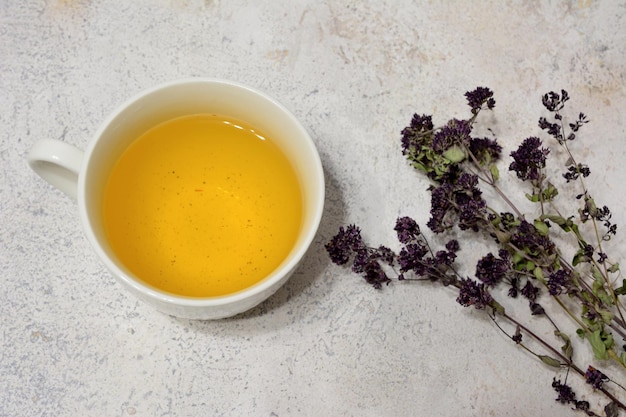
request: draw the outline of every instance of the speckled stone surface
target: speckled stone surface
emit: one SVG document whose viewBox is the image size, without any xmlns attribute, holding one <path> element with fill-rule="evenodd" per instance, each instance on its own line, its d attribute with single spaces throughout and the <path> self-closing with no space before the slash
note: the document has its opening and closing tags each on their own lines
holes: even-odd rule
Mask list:
<svg viewBox="0 0 626 417">
<path fill-rule="evenodd" d="M 618 225 L 626 219 L 624 187 L 626 146 L 626 3 L 622 1 L 398 1 L 188 0 L 134 1 L 8 0 L 0 2 L 0 381 L 0 415 L 5 416 L 522 416 L 569 416 L 570 409 L 555 402 L 550 385 L 555 372 L 520 351 L 482 315 L 459 307 L 452 293 L 432 285 L 392 285 L 379 292 L 329 262 L 322 246 L 343 223 L 359 223 L 370 241 L 393 245 L 392 227 L 398 214 L 428 220 L 428 182 L 408 166 L 400 152 L 399 133 L 414 112 L 435 114 L 436 121 L 465 116 L 464 92 L 482 84 L 496 92 L 497 107 L 489 120 L 507 154 L 525 137 L 539 134 L 540 96 L 547 91 L 564 88 L 570 92 L 572 111 L 585 111 L 591 120 L 577 149 L 595 172 L 588 182 L 598 199 L 612 207 Z M 83 149 L 106 116 L 131 95 L 158 83 L 190 76 L 224 77 L 263 90 L 290 108 L 308 130 L 319 148 L 327 178 L 326 210 L 318 237 L 299 270 L 271 299 L 251 311 L 231 319 L 209 322 L 180 321 L 159 313 L 127 294 L 103 268 L 85 239 L 74 203 L 35 175 L 26 165 L 26 153 L 37 139 L 58 138 Z M 476 244 L 460 233 L 461 245 L 472 258 Z M 616 239 L 615 256 L 626 256 L 622 238 Z M 587 390 L 581 393 L 596 408 L 600 400 Z"/>
</svg>

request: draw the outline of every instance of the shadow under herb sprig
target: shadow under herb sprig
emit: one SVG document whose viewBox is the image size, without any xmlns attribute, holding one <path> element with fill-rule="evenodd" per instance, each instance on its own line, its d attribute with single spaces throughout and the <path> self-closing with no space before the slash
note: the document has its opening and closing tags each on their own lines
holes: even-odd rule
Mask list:
<svg viewBox="0 0 626 417">
<path fill-rule="evenodd" d="M 484 311 L 497 328 L 516 344 L 548 366 L 565 369 L 581 376 L 592 389 L 601 393 L 610 401 L 603 410 L 606 416 L 619 416 L 619 410 L 626 410 L 626 382 L 626 326 L 624 300 L 626 281 L 621 276 L 618 263 L 612 262 L 605 249 L 606 244 L 618 231 L 607 206 L 598 207 L 584 181 L 591 173 L 588 166 L 576 160 L 569 147 L 588 120 L 582 112 L 573 122 L 566 123 L 563 111 L 570 97 L 566 91 L 547 93 L 541 99 L 550 116 L 539 118 L 539 127 L 562 148 L 567 158 L 562 181 L 579 183 L 580 192 L 571 199 L 576 204 L 573 214 L 563 212 L 555 179 L 547 177 L 546 168 L 552 150 L 534 135 L 524 139 L 516 150 L 510 153 L 511 161 L 508 168 L 528 188 L 522 197 L 538 205 L 535 214 L 522 213 L 511 197 L 499 187 L 502 148 L 494 137 L 474 137 L 473 131 L 481 112 L 494 109 L 495 101 L 491 89 L 479 87 L 465 94 L 470 113 L 467 119 L 451 119 L 441 127 L 434 127 L 432 116 L 415 114 L 407 127 L 402 130 L 402 151 L 412 166 L 429 177 L 431 198 L 430 217 L 426 225 L 433 234 L 444 235 L 456 228 L 467 233 L 490 238 L 497 249 L 480 258 L 471 277 L 459 271 L 455 263 L 461 249 L 457 240 L 450 238 L 441 250 L 433 248 L 417 223 L 410 217 L 398 218 L 394 227 L 400 247 L 397 252 L 385 246 L 372 247 L 365 243 L 356 224 L 343 227 L 325 246 L 334 264 L 348 266 L 378 290 L 393 281 L 431 281 L 455 290 L 458 304 Z M 508 313 L 494 294 L 503 294 L 527 303 L 530 316 L 546 320 L 554 330 L 554 339 L 548 340 L 531 329 L 532 321 L 524 322 Z M 578 340 L 586 340 L 598 362 L 611 361 L 618 364 L 618 377 L 610 377 L 592 365 L 582 366 L 573 361 L 573 353 Z M 588 402 L 579 400 L 565 377 L 565 382 L 555 378 L 552 383 L 558 401 L 591 416 L 600 415 L 591 410 Z M 557 236 L 570 236 L 575 245 L 573 258 L 567 260 L 555 242 Z M 507 208 L 504 212 L 496 210 L 484 197 L 481 187 L 490 187 Z M 577 325 L 576 338 L 566 333 L 559 324 L 562 320 L 572 321 Z M 547 314 L 545 303 L 556 304 L 564 315 Z"/>
</svg>

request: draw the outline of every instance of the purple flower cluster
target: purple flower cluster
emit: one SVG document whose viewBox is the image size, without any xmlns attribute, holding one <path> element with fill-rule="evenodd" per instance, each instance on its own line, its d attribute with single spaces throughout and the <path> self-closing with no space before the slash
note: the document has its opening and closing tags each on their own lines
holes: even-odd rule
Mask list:
<svg viewBox="0 0 626 417">
<path fill-rule="evenodd" d="M 561 95 L 552 91 L 545 94 L 542 98 L 542 103 L 547 110 L 551 112 L 557 112 L 561 110 L 564 106 L 565 102 L 569 100 L 569 93 L 565 90 L 561 90 Z"/>
<path fill-rule="evenodd" d="M 593 218 L 603 224 L 606 230 L 602 240 L 609 240 L 617 233 L 617 224 L 611 222 L 612 215 L 611 210 L 606 206 L 598 207 L 593 199 L 586 193 L 579 196 L 580 198 L 584 198 L 584 204 L 583 208 L 579 210 L 580 219 L 583 223 Z M 589 260 L 593 254 L 593 247 L 588 251 L 584 254 Z"/>
<path fill-rule="evenodd" d="M 448 123 L 436 132 L 432 141 L 432 149 L 437 153 L 441 154 L 450 148 L 455 145 L 468 146 L 470 141 L 471 126 L 467 121 L 463 120 L 451 119 Z"/>
<path fill-rule="evenodd" d="M 325 246 L 326 249 L 332 262 L 338 265 L 345 265 L 350 259 L 351 255 L 364 247 L 359 228 L 354 225 L 349 225 L 345 228 L 340 226 L 338 233 Z"/>
<path fill-rule="evenodd" d="M 434 256 L 429 256 L 431 253 L 425 240 L 421 234 L 418 224 L 411 217 L 402 217 L 397 219 L 395 229 L 399 240 L 403 245 L 398 255 L 397 260 L 400 267 L 400 280 L 405 279 L 405 274 L 411 272 L 419 277 L 423 277 L 433 280 L 437 280 L 442 279 L 447 282 L 446 275 L 446 271 L 447 267 L 451 266 L 457 256 L 456 254 L 460 249 L 459 242 L 453 239 L 446 243 L 445 250 L 438 250 Z"/>
<path fill-rule="evenodd" d="M 414 114 L 411 121 L 410 125 L 402 130 L 402 137 L 401 139 L 403 156 L 415 151 L 419 151 L 424 141 L 423 136 L 432 132 L 434 128 L 432 120 L 432 116 Z"/>
<path fill-rule="evenodd" d="M 391 280 L 379 262 L 381 259 L 376 250 L 372 251 L 368 249 L 359 252 L 355 257 L 352 271 L 361 275 L 367 283 L 378 289 L 382 288 L 382 284 L 388 284 Z"/>
<path fill-rule="evenodd" d="M 398 256 L 398 262 L 400 266 L 401 279 L 404 279 L 405 273 L 411 271 L 413 271 L 416 275 L 421 276 L 427 275 L 430 265 L 424 258 L 429 252 L 427 248 L 420 242 L 406 244 L 401 250 Z"/>
<path fill-rule="evenodd" d="M 356 251 L 353 262 L 352 271 L 362 276 L 367 283 L 378 289 L 384 284 L 388 284 L 391 280 L 383 268 L 380 262 L 391 265 L 395 262 L 395 253 L 390 249 L 382 245 L 377 248 L 368 247 L 363 245 Z"/>
<path fill-rule="evenodd" d="M 470 139 L 468 148 L 470 153 L 473 155 L 480 164 L 487 165 L 498 160 L 501 154 L 502 148 L 495 139 L 483 138 L 473 138 Z"/>
<path fill-rule="evenodd" d="M 585 412 L 589 415 L 598 415 L 590 411 L 590 406 L 589 402 L 582 400 L 577 400 L 575 393 L 570 386 L 554 378 L 553 381 L 552 386 L 558 395 L 556 400 L 562 404 L 573 404 L 575 410 L 577 410 Z"/>
<path fill-rule="evenodd" d="M 577 164 L 573 164 L 569 166 L 567 172 L 562 175 L 568 182 L 576 180 L 582 175 L 583 179 L 587 177 L 591 174 L 589 167 L 585 165 L 579 163 Z"/>
<path fill-rule="evenodd" d="M 558 401 L 563 404 L 567 404 L 576 401 L 576 395 L 572 388 L 566 384 L 563 383 L 555 378 L 553 381 L 552 386 L 558 394 L 556 401 Z"/>
<path fill-rule="evenodd" d="M 538 137 L 529 137 L 523 141 L 516 151 L 511 152 L 511 156 L 514 161 L 510 164 L 509 169 L 511 171 L 515 171 L 517 177 L 523 180 L 539 181 L 541 178 L 541 170 L 545 167 L 547 155 L 549 154 L 549 149 L 545 148 L 541 148 L 542 142 Z"/>
<path fill-rule="evenodd" d="M 531 256 L 548 255 L 555 253 L 556 249 L 555 245 L 547 236 L 543 236 L 535 227 L 534 225 L 524 220 L 522 220 L 514 232 L 511 237 L 511 244 L 515 247 L 523 250 Z"/>
<path fill-rule="evenodd" d="M 453 239 L 449 241 L 445 244 L 446 250 L 439 250 L 435 255 L 435 259 L 438 264 L 441 265 L 451 266 L 457 257 L 456 253 L 460 248 L 458 241 Z"/>
<path fill-rule="evenodd" d="M 325 246 L 326 249 L 332 262 L 338 265 L 346 265 L 352 258 L 353 262 L 352 268 L 353 272 L 360 274 L 367 282 L 376 288 L 380 288 L 384 284 L 388 284 L 390 280 L 379 262 L 390 264 L 394 263 L 395 255 L 390 249 L 383 246 L 376 248 L 372 248 L 365 245 L 362 239 L 359 228 L 354 225 L 350 225 L 345 228 L 340 227 L 339 231 Z"/>
<path fill-rule="evenodd" d="M 492 91 L 484 87 L 479 87 L 465 94 L 469 105 L 472 110 L 473 117 L 466 120 L 452 119 L 439 128 L 435 128 L 432 121 L 432 116 L 414 114 L 410 124 L 402 130 L 402 152 L 417 170 L 423 171 L 431 180 L 437 183 L 455 181 L 463 170 L 463 163 L 480 165 L 481 171 L 485 166 L 492 170 L 492 163 L 499 159 L 502 150 L 495 139 L 471 137 L 472 128 L 477 114 L 482 108 L 493 109 L 495 105 Z"/>
<path fill-rule="evenodd" d="M 592 366 L 588 366 L 588 368 L 585 374 L 586 382 L 591 385 L 596 389 L 601 388 L 604 382 L 608 381 L 610 379 L 606 375 Z"/>
<path fill-rule="evenodd" d="M 468 278 L 460 280 L 461 286 L 459 290 L 459 294 L 456 300 L 458 303 L 466 307 L 473 306 L 478 309 L 484 309 L 490 305 L 494 300 L 483 283 L 478 283 L 475 281 Z"/>
<path fill-rule="evenodd" d="M 583 203 L 578 211 L 579 221 L 574 216 L 564 217 L 549 204 L 559 192 L 544 172 L 550 151 L 538 137 L 526 137 L 516 150 L 510 153 L 512 160 L 508 168 L 532 187 L 532 194 L 526 194 L 528 199 L 541 204 L 541 214 L 529 221 L 496 183 L 501 175 L 495 163 L 501 156 L 502 148 L 494 138 L 472 138 L 472 131 L 480 111 L 496 106 L 492 91 L 484 86 L 464 94 L 473 115 L 466 120 L 451 119 L 443 126 L 435 128 L 431 116 L 414 114 L 410 124 L 402 130 L 402 152 L 416 169 L 424 173 L 432 181 L 430 215 L 427 227 L 437 235 L 457 227 L 461 230 L 471 230 L 493 238 L 500 249 L 481 257 L 476 264 L 473 277 L 463 275 L 454 265 L 460 246 L 456 239 L 449 240 L 441 251 L 431 247 L 416 221 L 409 217 L 398 217 L 394 229 L 401 245 L 397 253 L 384 246 L 370 247 L 364 244 L 359 229 L 353 225 L 339 229 L 339 233 L 326 245 L 331 260 L 340 265 L 351 264 L 352 271 L 360 275 L 376 289 L 392 281 L 386 272 L 400 280 L 429 280 L 457 290 L 457 302 L 461 305 L 487 311 L 491 319 L 506 321 L 518 327 L 512 336 L 498 324 L 499 328 L 516 343 L 522 344 L 522 332 L 557 355 L 553 357 L 531 352 L 547 365 L 576 371 L 595 389 L 607 393 L 612 387 L 603 386 L 610 378 L 590 365 L 585 373 L 575 362 L 570 336 L 561 332 L 551 317 L 551 310 L 540 295 L 540 283 L 553 298 L 568 295 L 573 302 L 581 301 L 581 321 L 603 339 L 612 336 L 608 326 L 614 323 L 611 309 L 615 301 L 602 291 L 609 278 L 606 274 L 619 272 L 618 265 L 610 263 L 599 241 L 596 247 L 584 241 L 577 226 L 591 220 L 607 229 L 598 239 L 609 240 L 616 232 L 617 226 L 611 222 L 611 211 L 606 207 L 597 206 L 585 188 L 575 197 Z M 521 296 L 527 299 L 531 316 L 542 316 L 554 326 L 556 336 L 565 342 L 560 355 L 551 343 L 511 316 L 491 295 L 499 285 L 508 286 L 508 296 L 515 298 Z M 570 96 L 563 89 L 560 93 L 550 92 L 542 97 L 542 103 L 552 116 L 539 118 L 539 127 L 563 146 L 576 137 L 576 132 L 588 121 L 583 113 L 568 127 L 560 113 Z M 557 394 L 556 401 L 593 416 L 589 402 L 578 400 L 575 393 L 567 383 L 553 378 L 552 386 Z M 566 261 L 551 238 L 556 229 L 577 237 L 578 249 L 571 262 Z M 500 195 L 512 213 L 500 213 L 487 206 L 479 185 L 479 179 Z M 589 167 L 577 162 L 570 153 L 564 177 L 568 182 L 590 175 Z M 594 263 L 595 268 L 588 275 L 596 281 L 583 287 L 585 278 L 573 269 L 582 262 Z M 614 290 L 616 296 L 626 294 L 626 280 L 624 285 Z M 613 401 L 612 406 L 624 408 L 624 404 L 607 394 Z M 617 416 L 608 408 L 611 404 L 604 409 L 607 416 Z M 576 332 L 583 336 L 588 329 L 580 329 Z M 532 345 L 524 343 L 523 348 L 533 349 Z M 597 347 L 588 336 L 596 354 Z M 600 348 L 613 349 L 605 344 Z M 624 327 L 622 318 L 618 325 Z"/>
<path fill-rule="evenodd" d="M 531 281 L 527 280 L 526 284 L 524 286 L 521 291 L 521 294 L 530 301 L 533 302 L 537 299 L 539 292 L 539 288 L 533 285 Z"/>
<path fill-rule="evenodd" d="M 461 230 L 470 230 L 479 231 L 480 225 L 484 224 L 487 218 L 486 203 L 482 197 L 482 193 L 478 187 L 478 177 L 474 175 L 463 172 L 455 182 L 445 182 L 431 189 L 431 217 L 427 225 L 434 233 L 441 233 L 451 228 L 455 219 L 458 220 L 458 225 Z"/>
<path fill-rule="evenodd" d="M 465 96 L 473 114 L 477 114 L 485 103 L 489 109 L 493 109 L 495 105 L 495 100 L 493 97 L 493 92 L 489 88 L 483 87 L 477 87 L 475 90 L 465 93 Z"/>
<path fill-rule="evenodd" d="M 550 274 L 548 280 L 547 284 L 550 295 L 554 296 L 559 295 L 567 291 L 572 282 L 571 273 L 563 269 L 557 271 Z"/>
<path fill-rule="evenodd" d="M 394 229 L 396 231 L 398 239 L 402 244 L 406 244 L 417 239 L 421 234 L 419 226 L 415 220 L 407 216 L 397 219 Z"/>
<path fill-rule="evenodd" d="M 544 116 L 539 119 L 538 125 L 541 129 L 545 131 L 550 135 L 554 137 L 559 143 L 563 143 L 563 137 L 560 123 L 552 123 L 548 121 Z"/>
<path fill-rule="evenodd" d="M 385 246 L 371 247 L 364 244 L 358 227 L 351 225 L 345 228 L 340 227 L 339 231 L 325 246 L 332 262 L 338 265 L 344 265 L 352 261 L 351 271 L 362 276 L 367 283 L 378 289 L 391 281 L 383 265 L 391 267 L 400 266 L 398 280 L 404 280 L 407 273 L 412 272 L 415 276 L 441 282 L 445 285 L 449 285 L 455 279 L 448 274 L 460 248 L 459 242 L 453 239 L 447 242 L 444 249 L 432 254 L 425 239 L 422 235 L 417 222 L 409 217 L 399 217 L 396 222 L 395 228 L 399 240 L 403 245 L 398 254 Z"/>
<path fill-rule="evenodd" d="M 503 280 L 505 276 L 510 269 L 510 263 L 504 259 L 495 257 L 491 252 L 486 255 L 477 262 L 475 276 L 488 287 L 494 287 Z"/>
</svg>

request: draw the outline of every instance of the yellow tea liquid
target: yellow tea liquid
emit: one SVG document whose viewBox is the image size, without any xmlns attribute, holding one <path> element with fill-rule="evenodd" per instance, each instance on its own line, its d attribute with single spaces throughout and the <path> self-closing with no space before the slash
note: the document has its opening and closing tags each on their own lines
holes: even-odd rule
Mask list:
<svg viewBox="0 0 626 417">
<path fill-rule="evenodd" d="M 156 288 L 175 294 L 194 297 L 217 296 L 233 293 L 251 286 L 272 272 L 288 255 L 298 235 L 302 214 L 302 195 L 295 172 L 283 153 L 271 140 L 240 121 L 212 115 L 193 115 L 170 120 L 151 129 L 136 140 L 122 155 L 110 175 L 104 198 L 104 219 L 107 236 L 113 250 L 122 263 L 138 277 Z"/>
</svg>

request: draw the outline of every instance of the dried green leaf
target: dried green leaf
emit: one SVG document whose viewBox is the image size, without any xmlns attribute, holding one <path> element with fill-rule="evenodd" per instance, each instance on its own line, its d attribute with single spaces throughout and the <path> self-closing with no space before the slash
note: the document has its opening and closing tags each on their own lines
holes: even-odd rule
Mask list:
<svg viewBox="0 0 626 417">
<path fill-rule="evenodd" d="M 598 213 L 598 211 L 597 207 L 593 198 L 587 197 L 585 201 L 585 206 L 588 212 L 591 217 L 596 217 Z"/>
<path fill-rule="evenodd" d="M 600 360 L 604 360 L 608 359 L 608 355 L 606 346 L 602 338 L 601 334 L 601 330 L 597 330 L 586 335 L 591 345 L 594 353 L 595 358 Z"/>
<path fill-rule="evenodd" d="M 507 232 L 503 231 L 499 229 L 495 229 L 495 234 L 497 239 L 500 244 L 507 244 L 511 239 L 511 234 Z"/>
<path fill-rule="evenodd" d="M 494 313 L 502 314 L 502 316 L 506 312 L 504 307 L 501 304 L 494 300 L 492 300 L 489 305 Z"/>
<path fill-rule="evenodd" d="M 537 220 L 534 220 L 534 225 L 535 229 L 539 232 L 539 234 L 543 236 L 547 236 L 549 233 L 549 228 L 547 224 L 543 221 L 539 219 L 535 219 Z"/>
<path fill-rule="evenodd" d="M 453 163 L 459 163 L 463 161 L 466 157 L 467 156 L 465 152 L 461 147 L 454 145 L 446 150 L 443 154 L 443 157 Z"/>
<path fill-rule="evenodd" d="M 571 226 L 570 224 L 571 229 L 577 237 L 579 241 L 582 245 L 586 245 L 586 241 L 584 241 L 577 225 L 572 222 L 571 221 L 571 216 L 570 218 Z"/>
<path fill-rule="evenodd" d="M 538 202 L 539 200 L 539 195 L 535 193 L 531 194 L 526 193 L 525 195 L 528 200 L 532 202 Z"/>
<path fill-rule="evenodd" d="M 571 341 L 571 340 L 568 335 L 564 333 L 559 331 L 554 331 L 555 335 L 562 339 L 565 343 L 561 348 L 562 351 L 564 355 L 565 356 L 569 359 L 571 359 L 573 354 L 573 347 Z"/>
<path fill-rule="evenodd" d="M 589 262 L 591 260 L 590 257 L 585 254 L 585 252 L 583 248 L 582 248 L 578 250 L 573 258 L 572 265 L 576 266 L 581 263 Z"/>
<path fill-rule="evenodd" d="M 493 164 L 489 166 L 489 168 L 490 172 L 494 181 L 497 181 L 500 177 L 499 171 L 496 165 L 494 164 Z"/>
<path fill-rule="evenodd" d="M 549 356 L 545 355 L 538 355 L 539 359 L 544 363 L 549 366 L 560 368 L 562 364 L 561 363 L 561 362 Z"/>
<path fill-rule="evenodd" d="M 595 281 L 595 283 L 594 284 L 600 286 L 598 287 L 602 287 L 605 283 L 606 282 L 604 277 L 600 271 L 596 268 L 592 268 L 592 275 Z"/>
<path fill-rule="evenodd" d="M 559 215 L 545 214 L 539 217 L 543 220 L 548 220 L 558 225 L 563 231 L 568 232 L 572 231 L 576 234 L 577 230 L 576 226 L 573 222 L 574 215 L 567 218 L 567 219 Z M 573 229 L 576 228 L 576 230 Z"/>
<path fill-rule="evenodd" d="M 558 190 L 553 184 L 549 183 L 548 183 L 547 187 L 542 191 L 542 200 L 545 201 L 550 201 L 555 198 L 558 194 Z"/>
<path fill-rule="evenodd" d="M 576 287 L 579 288 L 580 286 L 580 275 L 578 271 L 574 270 L 571 276 L 573 282 Z"/>
<path fill-rule="evenodd" d="M 599 299 L 603 303 L 606 305 L 613 305 L 613 299 L 604 288 L 606 281 L 604 277 L 596 268 L 592 268 L 592 274 L 595 280 L 592 285 L 592 291 L 593 295 Z"/>
<path fill-rule="evenodd" d="M 604 407 L 604 412 L 605 410 L 606 417 L 618 417 L 619 415 L 619 409 L 617 403 L 614 401 L 611 402 Z"/>
<path fill-rule="evenodd" d="M 559 215 L 545 214 L 544 214 L 540 216 L 541 221 L 542 220 L 548 220 L 560 226 L 561 226 L 567 223 L 567 220 L 563 217 Z"/>
<path fill-rule="evenodd" d="M 412 164 L 412 166 L 416 169 L 421 171 L 428 172 L 428 171 L 425 165 L 421 163 L 414 161 Z"/>
<path fill-rule="evenodd" d="M 610 324 L 614 317 L 614 315 L 611 311 L 605 310 L 599 310 L 598 312 L 602 318 L 602 320 L 606 325 Z"/>
</svg>

